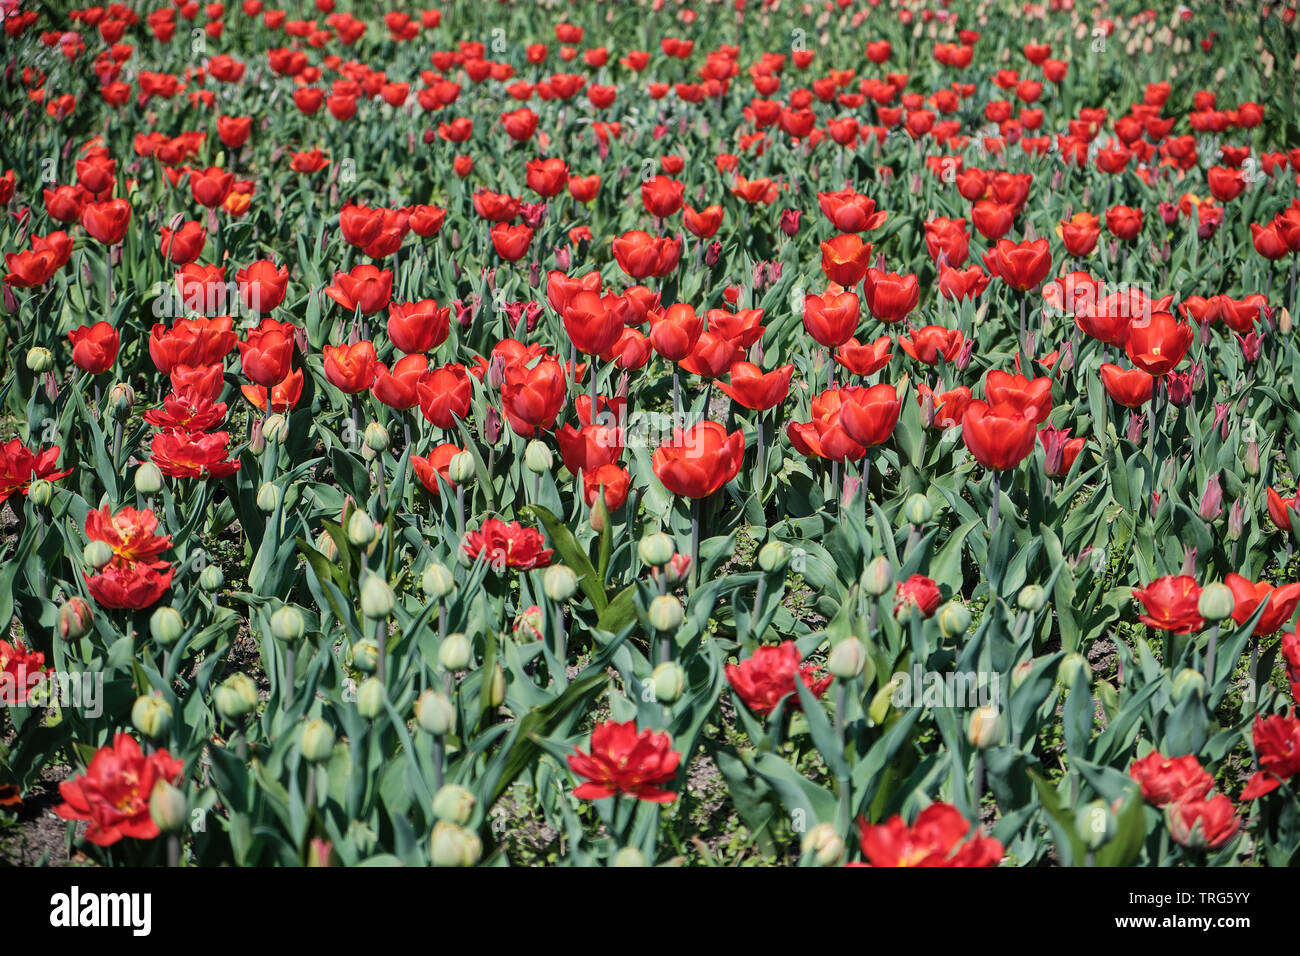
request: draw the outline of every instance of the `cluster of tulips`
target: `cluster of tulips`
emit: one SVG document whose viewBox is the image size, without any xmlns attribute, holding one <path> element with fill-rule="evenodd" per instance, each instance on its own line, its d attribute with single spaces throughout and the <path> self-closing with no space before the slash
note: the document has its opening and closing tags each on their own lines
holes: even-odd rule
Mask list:
<svg viewBox="0 0 1300 956">
<path fill-rule="evenodd" d="M 1292 334 L 1300 244 L 1300 142 L 1290 99 L 1300 67 L 1295 3 L 1244 9 L 1197 1 L 1164 13 L 1130 2 L 996 7 L 970 0 L 744 0 L 561 5 L 523 0 L 403 13 L 355 1 L 37 5 L 18 0 L 1 11 L 10 59 L 3 112 L 1 429 L 0 854 L 9 828 L 61 827 L 64 859 L 177 865 L 641 865 L 757 862 L 824 866 L 1293 865 L 1300 861 L 1300 652 L 1295 520 L 1300 511 L 1300 351 Z"/>
</svg>

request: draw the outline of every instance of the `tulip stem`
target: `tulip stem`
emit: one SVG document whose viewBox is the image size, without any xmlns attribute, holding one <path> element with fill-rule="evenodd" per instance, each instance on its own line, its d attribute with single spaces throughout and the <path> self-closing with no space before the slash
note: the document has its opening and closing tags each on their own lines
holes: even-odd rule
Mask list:
<svg viewBox="0 0 1300 956">
<path fill-rule="evenodd" d="M 991 484 L 992 502 L 990 514 L 989 530 L 990 538 L 995 533 L 998 521 L 1000 502 L 1000 472 L 996 471 L 992 472 Z"/>
<path fill-rule="evenodd" d="M 757 445 L 757 457 L 758 489 L 761 496 L 765 483 L 766 458 L 765 453 L 764 430 L 761 411 L 756 425 Z"/>
<path fill-rule="evenodd" d="M 1030 359 L 1028 347 L 1027 314 L 1027 292 L 1022 292 L 1020 296 L 1019 309 L 1020 340 L 1024 366 L 1024 374 L 1028 375 L 1030 371 L 1029 364 Z"/>
<path fill-rule="evenodd" d="M 295 656 L 292 648 L 286 648 L 284 658 L 284 707 L 286 711 L 292 707 L 293 701 L 295 665 Z"/>
<path fill-rule="evenodd" d="M 1215 623 L 1210 630 L 1206 660 L 1206 682 L 1212 690 L 1215 680 L 1215 667 L 1217 652 L 1217 648 L 1219 633 L 1219 624 Z"/>
<path fill-rule="evenodd" d="M 691 508 L 691 556 L 690 591 L 694 592 L 698 580 L 699 560 L 700 516 L 701 505 L 699 498 L 693 498 Z"/>
<path fill-rule="evenodd" d="M 376 623 L 378 651 L 376 676 L 382 685 L 385 681 L 388 632 L 387 622 L 382 619 Z"/>
</svg>

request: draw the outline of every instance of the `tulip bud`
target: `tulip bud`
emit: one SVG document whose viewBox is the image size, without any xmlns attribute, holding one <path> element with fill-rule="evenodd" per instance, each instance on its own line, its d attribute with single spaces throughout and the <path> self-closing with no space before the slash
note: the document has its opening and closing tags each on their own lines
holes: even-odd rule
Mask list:
<svg viewBox="0 0 1300 956">
<path fill-rule="evenodd" d="M 362 717 L 367 720 L 375 720 L 384 710 L 387 697 L 384 684 L 375 677 L 370 677 L 361 683 L 357 690 L 357 708 Z"/>
<path fill-rule="evenodd" d="M 129 417 L 135 401 L 135 391 L 129 384 L 119 382 L 110 389 L 109 396 L 109 402 L 112 413 L 117 420 L 124 420 Z"/>
<path fill-rule="evenodd" d="M 501 665 L 497 663 L 491 673 L 487 690 L 487 701 L 489 707 L 499 707 L 505 700 L 507 688 L 506 678 Z"/>
<path fill-rule="evenodd" d="M 474 474 L 474 458 L 469 452 L 461 452 L 452 457 L 448 467 L 448 474 L 453 483 L 460 484 L 470 480 Z"/>
<path fill-rule="evenodd" d="M 1243 464 L 1243 468 L 1248 475 L 1257 476 L 1260 470 L 1260 455 L 1258 441 L 1249 441 L 1244 444 Z"/>
<path fill-rule="evenodd" d="M 1013 691 L 1023 684 L 1026 679 L 1031 675 L 1033 668 L 1034 658 L 1029 658 L 1017 664 L 1013 670 L 1011 676 L 1011 685 Z"/>
<path fill-rule="evenodd" d="M 1293 320 L 1288 308 L 1283 307 L 1277 311 L 1278 326 L 1278 330 L 1281 335 L 1288 335 L 1292 332 L 1293 326 Z"/>
<path fill-rule="evenodd" d="M 254 421 L 251 427 L 248 443 L 248 450 L 256 457 L 261 457 L 264 453 L 267 446 L 267 440 L 263 432 L 262 425 L 259 421 Z"/>
<path fill-rule="evenodd" d="M 647 865 L 644 855 L 637 847 L 622 847 L 614 856 L 610 866 L 622 868 L 641 868 Z"/>
<path fill-rule="evenodd" d="M 681 553 L 674 553 L 669 559 L 663 570 L 664 577 L 669 585 L 677 585 L 686 580 L 691 564 L 691 556 Z"/>
<path fill-rule="evenodd" d="M 1032 584 L 1022 588 L 1018 594 L 1017 599 L 1018 606 L 1021 610 L 1032 613 L 1036 612 L 1042 608 L 1046 601 L 1046 592 L 1040 585 Z"/>
<path fill-rule="evenodd" d="M 328 723 L 319 718 L 312 718 L 305 721 L 302 726 L 299 739 L 303 759 L 313 763 L 317 763 L 327 760 L 330 756 L 333 750 L 335 742 L 335 733 Z"/>
<path fill-rule="evenodd" d="M 157 493 L 162 489 L 163 477 L 161 471 L 156 464 L 151 461 L 142 464 L 136 471 L 134 477 L 134 487 L 139 494 L 149 496 Z"/>
<path fill-rule="evenodd" d="M 463 787 L 455 784 L 444 784 L 435 795 L 432 806 L 433 812 L 438 819 L 461 826 L 467 825 L 472 817 L 477 801 L 473 794 Z"/>
<path fill-rule="evenodd" d="M 862 674 L 867 660 L 866 646 L 857 637 L 849 637 L 832 646 L 826 667 L 833 676 L 842 680 L 852 680 Z"/>
<path fill-rule="evenodd" d="M 677 663 L 673 661 L 664 661 L 657 666 L 652 673 L 651 680 L 655 695 L 655 700 L 661 703 L 670 704 L 679 699 L 685 688 L 686 678 L 683 668 Z"/>
<path fill-rule="evenodd" d="M 26 359 L 27 368 L 34 373 L 41 374 L 48 372 L 52 369 L 54 363 L 52 354 L 49 349 L 42 347 L 33 347 L 27 352 Z"/>
<path fill-rule="evenodd" d="M 545 443 L 534 438 L 526 445 L 524 458 L 526 468 L 531 472 L 538 475 L 551 472 L 553 465 L 553 454 Z"/>
<path fill-rule="evenodd" d="M 862 585 L 868 594 L 874 597 L 879 597 L 887 593 L 893 584 L 893 570 L 887 558 L 879 556 L 869 563 L 862 577 Z"/>
<path fill-rule="evenodd" d="M 205 591 L 211 593 L 219 591 L 224 586 L 224 575 L 220 567 L 214 564 L 210 564 L 201 572 L 199 580 L 200 587 Z"/>
<path fill-rule="evenodd" d="M 164 779 L 157 779 L 150 796 L 149 809 L 151 818 L 160 831 L 167 833 L 175 833 L 180 831 L 188 824 L 189 814 L 187 800 L 180 790 Z"/>
<path fill-rule="evenodd" d="M 347 524 L 347 533 L 350 543 L 358 547 L 363 547 L 371 543 L 377 537 L 377 530 L 374 522 L 366 512 L 360 509 L 356 509 L 352 513 Z"/>
<path fill-rule="evenodd" d="M 1113 839 L 1117 831 L 1117 822 L 1115 814 L 1104 800 L 1096 800 L 1084 806 L 1076 816 L 1075 825 L 1076 834 L 1087 849 L 1095 851 Z"/>
<path fill-rule="evenodd" d="M 643 537 L 638 544 L 638 553 L 642 562 L 648 566 L 657 567 L 667 564 L 675 554 L 675 543 L 670 536 L 662 532 L 656 532 Z"/>
<path fill-rule="evenodd" d="M 1087 660 L 1081 655 L 1077 653 L 1070 653 L 1060 662 L 1058 676 L 1062 684 L 1067 687 L 1073 687 L 1077 681 L 1081 680 L 1086 684 L 1090 684 L 1092 679 L 1092 670 Z"/>
<path fill-rule="evenodd" d="M 315 549 L 328 561 L 332 563 L 338 560 L 338 547 L 333 537 L 326 531 L 322 531 L 317 536 L 315 540 Z"/>
<path fill-rule="evenodd" d="M 933 509 L 927 497 L 921 494 L 917 493 L 910 495 L 904 506 L 904 513 L 909 523 L 913 525 L 922 525 L 928 522 L 933 514 Z"/>
<path fill-rule="evenodd" d="M 455 587 L 454 578 L 449 570 L 441 563 L 436 561 L 428 565 L 422 575 L 421 585 L 426 595 L 435 600 L 440 600 L 450 594 Z"/>
<path fill-rule="evenodd" d="M 83 559 L 89 567 L 97 570 L 103 568 L 113 559 L 114 555 L 112 547 L 102 540 L 93 540 L 88 543 L 83 550 Z"/>
<path fill-rule="evenodd" d="M 288 421 L 284 414 L 277 413 L 269 416 L 263 421 L 260 431 L 263 438 L 267 443 L 283 443 L 288 436 Z"/>
<path fill-rule="evenodd" d="M 480 838 L 475 834 L 455 824 L 440 820 L 434 826 L 430 843 L 431 860 L 435 867 L 473 867 L 482 856 L 482 846 Z"/>
<path fill-rule="evenodd" d="M 378 643 L 373 637 L 365 637 L 353 643 L 352 648 L 352 663 L 355 668 L 364 673 L 372 673 L 376 671 L 379 657 L 379 648 Z"/>
<path fill-rule="evenodd" d="M 563 602 L 568 600 L 576 593 L 578 586 L 578 580 L 576 574 L 568 566 L 561 564 L 556 564 L 548 567 L 543 576 L 543 589 L 548 599 L 555 602 Z"/>
<path fill-rule="evenodd" d="M 456 725 L 456 711 L 450 699 L 441 691 L 427 690 L 415 701 L 415 714 L 417 723 L 426 732 L 435 736 L 443 736 L 453 731 Z"/>
<path fill-rule="evenodd" d="M 594 505 L 591 510 L 588 518 L 588 522 L 593 531 L 599 534 L 604 532 L 607 521 L 607 511 L 603 499 L 597 498 Z"/>
<path fill-rule="evenodd" d="M 1199 517 L 1204 521 L 1214 521 L 1222 512 L 1223 493 L 1221 485 L 1217 474 L 1212 474 L 1207 478 L 1198 510 Z"/>
<path fill-rule="evenodd" d="M 439 664 L 446 671 L 457 671 L 464 670 L 470 666 L 472 659 L 472 644 L 464 633 L 454 633 L 446 636 L 439 648 L 438 655 Z"/>
<path fill-rule="evenodd" d="M 376 421 L 372 421 L 367 426 L 364 433 L 364 441 L 367 448 L 374 452 L 378 453 L 388 449 L 390 442 L 390 437 L 386 428 Z"/>
<path fill-rule="evenodd" d="M 844 856 L 845 844 L 832 823 L 822 823 L 813 827 L 804 834 L 801 840 L 801 854 L 811 855 L 819 866 L 827 867 L 837 865 Z"/>
<path fill-rule="evenodd" d="M 760 550 L 758 556 L 759 567 L 765 572 L 772 573 L 784 567 L 789 559 L 789 547 L 782 542 L 778 541 L 768 541 Z"/>
<path fill-rule="evenodd" d="M 873 698 L 868 708 L 868 717 L 871 725 L 880 725 L 885 721 L 890 711 L 893 696 L 901 684 L 903 678 L 895 677 L 882 687 Z"/>
<path fill-rule="evenodd" d="M 52 499 L 54 490 L 53 485 L 46 479 L 36 479 L 31 482 L 28 489 L 28 498 L 35 507 L 42 508 L 47 508 Z"/>
<path fill-rule="evenodd" d="M 971 712 L 967 728 L 967 739 L 971 745 L 981 750 L 986 749 L 998 743 L 1001 739 L 1003 722 L 998 709 L 992 705 L 985 705 L 975 709 Z"/>
<path fill-rule="evenodd" d="M 371 572 L 362 584 L 361 591 L 360 604 L 363 615 L 368 619 L 377 620 L 384 618 L 391 614 L 395 603 L 395 596 L 389 584 L 378 574 Z"/>
<path fill-rule="evenodd" d="M 1199 699 L 1204 699 L 1207 689 L 1206 681 L 1200 672 L 1189 668 L 1183 668 L 1174 678 L 1172 688 L 1172 699 L 1175 704 L 1180 703 L 1190 695 L 1194 695 Z"/>
<path fill-rule="evenodd" d="M 289 604 L 284 604 L 271 614 L 270 621 L 272 636 L 277 640 L 283 643 L 296 643 L 302 640 L 305 632 L 305 623 L 302 615 L 298 608 Z"/>
<path fill-rule="evenodd" d="M 649 608 L 648 615 L 651 626 L 660 632 L 674 631 L 681 625 L 684 619 L 684 609 L 680 600 L 672 595 L 660 595 L 652 600 Z"/>
<path fill-rule="evenodd" d="M 73 597 L 62 604 L 59 609 L 58 625 L 61 637 L 67 640 L 74 640 L 79 639 L 87 633 L 90 627 L 93 615 L 90 605 L 83 599 L 79 597 Z"/>
<path fill-rule="evenodd" d="M 256 709 L 259 700 L 257 686 L 250 677 L 242 673 L 235 673 L 222 682 L 213 692 L 213 700 L 218 712 L 225 720 L 233 722 Z"/>
<path fill-rule="evenodd" d="M 259 487 L 256 499 L 257 506 L 263 513 L 270 514 L 278 507 L 281 499 L 281 489 L 272 482 L 263 482 Z"/>
<path fill-rule="evenodd" d="M 941 632 L 947 639 L 955 639 L 964 635 L 970 627 L 972 616 L 968 608 L 961 601 L 950 601 L 939 613 L 938 621 Z"/>
<path fill-rule="evenodd" d="M 156 609 L 150 619 L 150 630 L 153 640 L 162 647 L 168 647 L 175 643 L 181 637 L 185 627 L 182 617 L 175 608 L 168 606 L 163 606 Z"/>
<path fill-rule="evenodd" d="M 1227 535 L 1230 540 L 1235 541 L 1241 537 L 1244 530 L 1245 516 L 1245 504 L 1243 499 L 1236 499 L 1230 509 L 1227 526 Z"/>
<path fill-rule="evenodd" d="M 160 696 L 149 694 L 138 698 L 132 707 L 131 718 L 133 726 L 146 737 L 156 741 L 166 736 L 170 729 L 172 721 L 172 707 Z"/>
<path fill-rule="evenodd" d="M 1221 582 L 1212 582 L 1203 588 L 1199 597 L 1197 610 L 1201 617 L 1211 622 L 1217 622 L 1230 617 L 1235 609 L 1235 597 L 1230 588 Z"/>
</svg>

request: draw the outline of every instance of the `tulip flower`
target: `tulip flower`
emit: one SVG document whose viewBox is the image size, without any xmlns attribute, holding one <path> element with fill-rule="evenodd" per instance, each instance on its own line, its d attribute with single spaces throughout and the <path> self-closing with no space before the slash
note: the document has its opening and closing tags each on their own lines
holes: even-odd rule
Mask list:
<svg viewBox="0 0 1300 956">
<path fill-rule="evenodd" d="M 592 733 L 588 753 L 579 748 L 566 759 L 572 772 L 586 781 L 573 790 L 574 797 L 585 800 L 600 800 L 621 794 L 652 803 L 671 803 L 677 795 L 660 787 L 675 778 L 682 755 L 672 749 L 669 735 L 649 729 L 637 730 L 635 720 L 621 724 L 611 721 L 597 724 Z"/>
<path fill-rule="evenodd" d="M 120 341 L 118 332 L 108 322 L 100 321 L 91 326 L 82 326 L 69 333 L 69 339 L 72 344 L 72 360 L 82 370 L 93 375 L 100 374 L 110 369 L 117 357 Z"/>
</svg>

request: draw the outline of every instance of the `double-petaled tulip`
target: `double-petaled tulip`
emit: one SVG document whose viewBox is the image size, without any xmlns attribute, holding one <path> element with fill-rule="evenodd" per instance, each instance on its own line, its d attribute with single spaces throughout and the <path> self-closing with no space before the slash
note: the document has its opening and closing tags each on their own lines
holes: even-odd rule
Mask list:
<svg viewBox="0 0 1300 956">
<path fill-rule="evenodd" d="M 818 203 L 822 211 L 841 233 L 859 233 L 874 230 L 885 222 L 887 215 L 886 211 L 876 209 L 874 200 L 849 188 L 836 192 L 818 193 Z"/>
<path fill-rule="evenodd" d="M 243 374 L 254 383 L 268 389 L 284 381 L 289 371 L 294 345 L 294 326 L 266 318 L 255 328 L 248 330 L 246 340 L 235 342 L 239 349 Z"/>
<path fill-rule="evenodd" d="M 283 302 L 287 290 L 288 274 L 287 266 L 277 266 L 271 260 L 259 260 L 236 272 L 235 277 L 243 304 L 253 313 L 264 315 L 269 313 Z"/>
<path fill-rule="evenodd" d="M 849 341 L 857 327 L 860 315 L 860 302 L 858 296 L 850 291 L 828 292 L 823 295 L 806 295 L 803 302 L 803 321 L 805 329 L 820 344 L 829 348 L 836 348 Z"/>
<path fill-rule="evenodd" d="M 886 441 L 893 432 L 899 418 L 901 407 L 895 387 L 890 384 L 881 383 L 873 386 L 862 388 L 853 387 L 842 389 L 844 399 L 839 418 L 840 424 L 850 439 L 864 448 L 874 447 Z"/>
<path fill-rule="evenodd" d="M 1202 766 L 1193 754 L 1167 758 L 1158 751 L 1153 751 L 1144 758 L 1134 761 L 1129 770 L 1129 775 L 1139 786 L 1143 799 L 1155 806 L 1160 807 L 1186 799 L 1203 799 L 1214 786 L 1214 778 Z"/>
<path fill-rule="evenodd" d="M 417 353 L 404 356 L 395 363 L 390 371 L 382 362 L 376 362 L 374 379 L 370 387 L 371 392 L 378 401 L 395 410 L 404 411 L 417 405 L 419 400 L 417 387 L 420 380 L 428 370 L 428 362 L 426 356 Z"/>
<path fill-rule="evenodd" d="M 1292 583 L 1276 587 L 1264 581 L 1254 583 L 1240 575 L 1233 573 L 1227 575 L 1224 582 L 1232 592 L 1235 601 L 1232 616 L 1235 623 L 1243 626 L 1263 603 L 1267 607 L 1256 624 L 1253 633 L 1259 635 L 1271 635 L 1290 621 L 1300 600 L 1300 583 Z"/>
<path fill-rule="evenodd" d="M 943 263 L 951 267 L 958 268 L 966 262 L 969 252 L 969 235 L 966 230 L 966 220 L 939 217 L 928 221 L 924 224 L 926 245 L 929 256 L 936 263 Z"/>
<path fill-rule="evenodd" d="M 111 368 L 117 356 L 120 344 L 119 334 L 108 322 L 100 321 L 91 326 L 82 326 L 68 333 L 72 346 L 72 360 L 79 368 L 90 374 L 100 374 Z"/>
<path fill-rule="evenodd" d="M 652 456 L 652 467 L 656 475 L 669 491 L 690 498 L 706 498 L 738 474 L 745 450 L 744 435 L 739 431 L 729 434 L 721 424 L 706 419 L 684 430 L 675 429 L 672 439 L 662 443 Z"/>
<path fill-rule="evenodd" d="M 200 433 L 177 430 L 158 432 L 153 438 L 150 449 L 150 458 L 164 474 L 172 477 L 205 479 L 228 477 L 240 468 L 239 460 L 229 460 L 229 436 L 227 432 Z"/>
<path fill-rule="evenodd" d="M 574 789 L 574 797 L 585 800 L 601 800 L 621 794 L 652 803 L 671 803 L 677 795 L 660 787 L 675 778 L 682 755 L 674 750 L 669 735 L 649 729 L 638 731 L 634 720 L 623 724 L 607 721 L 596 726 L 592 732 L 589 754 L 575 747 L 575 753 L 567 758 L 570 769 L 586 781 Z"/>
<path fill-rule="evenodd" d="M 496 223 L 490 230 L 490 237 L 497 254 L 506 261 L 517 261 L 527 255 L 535 231 L 527 225 L 519 224 Z"/>
<path fill-rule="evenodd" d="M 1148 321 L 1137 320 L 1130 325 L 1125 341 L 1125 349 L 1130 359 L 1138 366 L 1153 376 L 1161 376 L 1175 368 L 1182 360 L 1193 342 L 1194 332 L 1190 325 L 1178 322 L 1169 312 L 1154 312 Z"/>
<path fill-rule="evenodd" d="M 994 369 L 988 372 L 985 381 L 985 398 L 992 405 L 1008 404 L 1017 408 L 1037 424 L 1044 423 L 1050 414 L 1052 406 L 1052 378 L 1044 376 L 1032 379 Z"/>
<path fill-rule="evenodd" d="M 469 375 L 463 366 L 458 364 L 450 364 L 426 373 L 417 384 L 417 392 L 422 413 L 434 425 L 445 430 L 454 428 L 456 420 L 464 417 L 468 411 L 472 394 L 472 387 Z"/>
<path fill-rule="evenodd" d="M 1010 287 L 1018 291 L 1027 291 L 1036 287 L 1045 279 L 1051 268 L 1052 262 L 1049 246 L 1045 238 L 1018 243 L 1005 239 L 999 239 L 994 247 L 985 252 L 983 258 L 984 264 L 990 273 L 997 276 Z"/>
<path fill-rule="evenodd" d="M 524 526 L 517 522 L 506 523 L 496 518 L 487 518 L 479 531 L 467 533 L 464 538 L 463 551 L 472 561 L 482 557 L 488 565 L 498 572 L 507 568 L 523 571 L 549 567 L 554 551 L 544 547 L 545 539 L 538 529 Z"/>
<path fill-rule="evenodd" d="M 730 383 L 718 381 L 718 387 L 734 401 L 751 410 L 764 411 L 779 405 L 788 395 L 790 382 L 794 369 L 793 365 L 787 364 L 767 373 L 763 372 L 757 365 L 741 360 L 730 367 Z"/>
<path fill-rule="evenodd" d="M 200 170 L 192 170 L 188 178 L 193 197 L 199 204 L 209 208 L 214 208 L 221 205 L 229 195 L 234 184 L 234 174 L 215 166 Z"/>
<path fill-rule="evenodd" d="M 390 303 L 388 310 L 387 332 L 390 340 L 397 349 L 408 354 L 424 353 L 436 348 L 448 338 L 450 323 L 450 307 L 440 307 L 434 299 L 425 299 L 416 302 L 402 303 Z"/>
<path fill-rule="evenodd" d="M 381 270 L 370 264 L 359 264 L 348 272 L 335 272 L 333 284 L 325 289 L 326 295 L 346 310 L 369 315 L 377 313 L 385 308 L 391 300 L 393 276 L 390 270 Z"/>
<path fill-rule="evenodd" d="M 58 445 L 35 452 L 25 446 L 19 439 L 15 438 L 0 446 L 0 505 L 14 494 L 26 494 L 32 481 L 39 479 L 53 482 L 71 473 L 71 469 L 59 470 L 56 465 L 61 450 Z"/>
<path fill-rule="evenodd" d="M 1256 717 L 1252 732 L 1252 739 L 1259 763 L 1260 770 L 1250 778 L 1240 797 L 1243 801 L 1254 800 L 1276 790 L 1286 781 L 1300 774 L 1300 718 L 1293 714 L 1271 714 L 1266 717 Z"/>
<path fill-rule="evenodd" d="M 829 281 L 849 289 L 855 287 L 862 279 L 870 265 L 872 253 L 872 243 L 862 241 L 858 235 L 850 233 L 838 235 L 828 241 L 823 241 L 820 246 L 822 255 L 821 263 L 823 270 Z"/>
<path fill-rule="evenodd" d="M 1133 595 L 1144 607 L 1146 612 L 1139 619 L 1154 629 L 1181 633 L 1190 633 L 1203 627 L 1204 621 L 1199 612 L 1198 605 L 1202 589 L 1197 585 L 1194 578 L 1188 575 L 1158 577 L 1143 589 L 1133 589 Z"/>
<path fill-rule="evenodd" d="M 1122 241 L 1131 241 L 1140 233 L 1143 222 L 1143 215 L 1142 210 L 1122 205 L 1118 205 L 1107 210 L 1105 218 L 1107 230 L 1118 239 Z"/>
<path fill-rule="evenodd" d="M 971 868 L 997 866 L 1004 854 L 1004 849 L 998 840 L 978 834 L 962 843 L 970 828 L 970 824 L 958 809 L 948 803 L 936 802 L 923 809 L 910 829 L 899 814 L 880 824 L 872 825 L 863 818 L 859 821 L 862 854 L 873 867 L 950 867 Z"/>
<path fill-rule="evenodd" d="M 1007 403 L 992 405 L 985 401 L 972 400 L 967 407 L 962 417 L 962 441 L 975 458 L 985 468 L 998 472 L 1013 469 L 1032 452 L 1036 439 L 1036 422 L 1034 416 L 1025 414 L 1020 405 Z"/>
<path fill-rule="evenodd" d="M 83 227 L 92 238 L 105 245 L 112 246 L 121 242 L 126 234 L 131 214 L 131 206 L 126 199 L 118 198 L 103 201 L 86 203 L 82 210 L 80 220 Z"/>
<path fill-rule="evenodd" d="M 870 313 L 876 318 L 887 323 L 897 323 L 906 318 L 918 303 L 920 291 L 917 277 L 913 274 L 887 273 L 872 267 L 865 274 L 863 285 L 864 300 Z"/>
<path fill-rule="evenodd" d="M 930 365 L 936 364 L 940 355 L 947 362 L 952 362 L 962 350 L 964 339 L 963 334 L 958 330 L 952 330 L 936 325 L 929 325 L 916 330 L 911 336 L 899 335 L 898 344 L 906 354 L 923 363 Z"/>
<path fill-rule="evenodd" d="M 652 347 L 662 357 L 670 362 L 679 362 L 689 356 L 694 349 L 703 331 L 703 320 L 689 304 L 679 303 L 662 310 L 654 310 L 649 315 L 651 326 L 649 338 Z"/>
<path fill-rule="evenodd" d="M 635 279 L 644 279 L 652 276 L 663 279 L 677 268 L 681 250 L 681 240 L 661 237 L 654 237 L 643 231 L 633 230 L 622 234 L 613 240 L 612 249 L 614 256 L 620 267 L 626 274 Z"/>
<path fill-rule="evenodd" d="M 754 714 L 765 717 L 785 698 L 787 709 L 802 710 L 801 702 L 795 687 L 795 680 L 801 681 L 814 698 L 820 697 L 834 680 L 830 674 L 819 678 L 813 665 L 801 665 L 802 657 L 794 641 L 786 641 L 776 646 L 761 646 L 748 658 L 735 665 L 727 665 L 725 675 L 736 694 Z"/>
<path fill-rule="evenodd" d="M 551 358 L 544 358 L 531 367 L 523 363 L 514 363 L 507 366 L 501 392 L 502 407 L 508 422 L 515 433 L 526 438 L 534 437 L 538 429 L 549 430 L 553 427 L 564 401 L 566 386 L 564 371 L 559 362 Z"/>
</svg>

